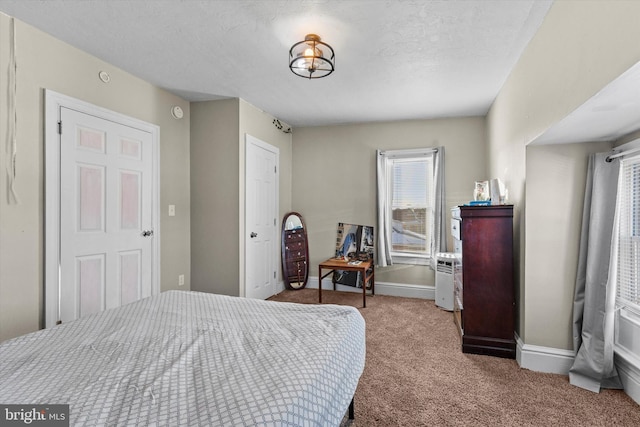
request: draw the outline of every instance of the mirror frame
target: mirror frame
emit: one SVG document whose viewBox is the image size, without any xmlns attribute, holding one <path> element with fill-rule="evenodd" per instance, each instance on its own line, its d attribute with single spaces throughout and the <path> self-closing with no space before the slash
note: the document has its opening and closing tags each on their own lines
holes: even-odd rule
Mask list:
<svg viewBox="0 0 640 427">
<path fill-rule="evenodd" d="M 307 233 L 305 223 L 301 215 L 297 212 L 289 212 L 284 215 L 282 222 L 281 241 L 281 259 L 283 279 L 286 289 L 294 290 L 303 289 L 307 284 L 309 273 L 309 255 Z M 296 216 L 301 223 L 301 227 L 289 230 L 286 228 L 287 220 L 291 216 Z M 298 280 L 294 282 L 290 279 L 296 277 L 296 272 Z M 302 263 L 304 271 L 302 272 L 300 268 L 300 263 Z M 299 267 L 295 270 L 294 263 Z M 295 287 L 292 283 L 296 283 Z"/>
</svg>

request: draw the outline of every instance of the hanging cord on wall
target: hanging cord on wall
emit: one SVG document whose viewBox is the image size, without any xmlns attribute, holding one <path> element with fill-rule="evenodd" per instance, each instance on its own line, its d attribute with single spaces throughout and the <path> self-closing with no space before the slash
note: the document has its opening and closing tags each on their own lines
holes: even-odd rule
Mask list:
<svg viewBox="0 0 640 427">
<path fill-rule="evenodd" d="M 286 129 L 284 129 L 284 125 L 277 119 L 274 119 L 272 123 L 273 123 L 276 128 L 280 130 L 284 133 L 292 133 L 292 131 L 291 127 L 289 127 Z"/>
<path fill-rule="evenodd" d="M 17 152 L 17 141 L 16 137 L 17 127 L 17 115 L 16 100 L 17 84 L 16 80 L 17 73 L 16 50 L 15 21 L 13 17 L 10 20 L 10 44 L 8 78 L 8 115 L 7 138 L 6 149 L 7 159 L 5 164 L 8 181 L 8 187 L 7 202 L 10 204 L 20 204 L 15 188 Z"/>
</svg>

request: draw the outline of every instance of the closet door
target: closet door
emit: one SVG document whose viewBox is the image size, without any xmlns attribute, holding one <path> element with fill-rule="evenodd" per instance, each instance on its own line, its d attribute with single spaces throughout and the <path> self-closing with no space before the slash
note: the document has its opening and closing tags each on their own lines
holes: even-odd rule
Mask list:
<svg viewBox="0 0 640 427">
<path fill-rule="evenodd" d="M 152 295 L 152 243 L 154 238 L 152 224 L 152 136 L 147 132 L 74 110 L 62 108 L 61 117 L 60 182 L 60 227 L 60 321 L 65 322 Z"/>
<path fill-rule="evenodd" d="M 276 294 L 276 278 L 278 267 L 278 224 L 279 149 L 249 135 L 246 135 L 246 167 L 245 210 L 245 297 L 264 299 Z"/>
</svg>

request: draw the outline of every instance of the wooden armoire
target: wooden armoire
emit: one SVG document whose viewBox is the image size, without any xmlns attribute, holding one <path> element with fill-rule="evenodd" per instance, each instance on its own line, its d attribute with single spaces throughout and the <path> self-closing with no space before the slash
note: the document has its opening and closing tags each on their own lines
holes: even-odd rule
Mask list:
<svg viewBox="0 0 640 427">
<path fill-rule="evenodd" d="M 516 343 L 514 334 L 515 318 L 514 263 L 513 248 L 513 205 L 497 205 L 495 206 L 460 206 L 452 210 L 452 231 L 456 253 L 454 265 L 454 319 L 460 334 L 463 352 L 496 356 L 515 359 Z"/>
</svg>

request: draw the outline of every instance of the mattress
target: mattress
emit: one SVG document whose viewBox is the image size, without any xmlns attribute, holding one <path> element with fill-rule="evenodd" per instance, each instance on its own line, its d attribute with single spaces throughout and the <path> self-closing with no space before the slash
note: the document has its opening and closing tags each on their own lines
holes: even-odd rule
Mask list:
<svg viewBox="0 0 640 427">
<path fill-rule="evenodd" d="M 354 307 L 331 305 L 308 305 L 258 300 L 185 291 L 168 291 L 157 296 L 3 342 L 0 346 L 0 404 L 69 404 L 71 425 L 246 426 L 339 426 L 355 392 L 365 361 L 365 322 Z"/>
</svg>

